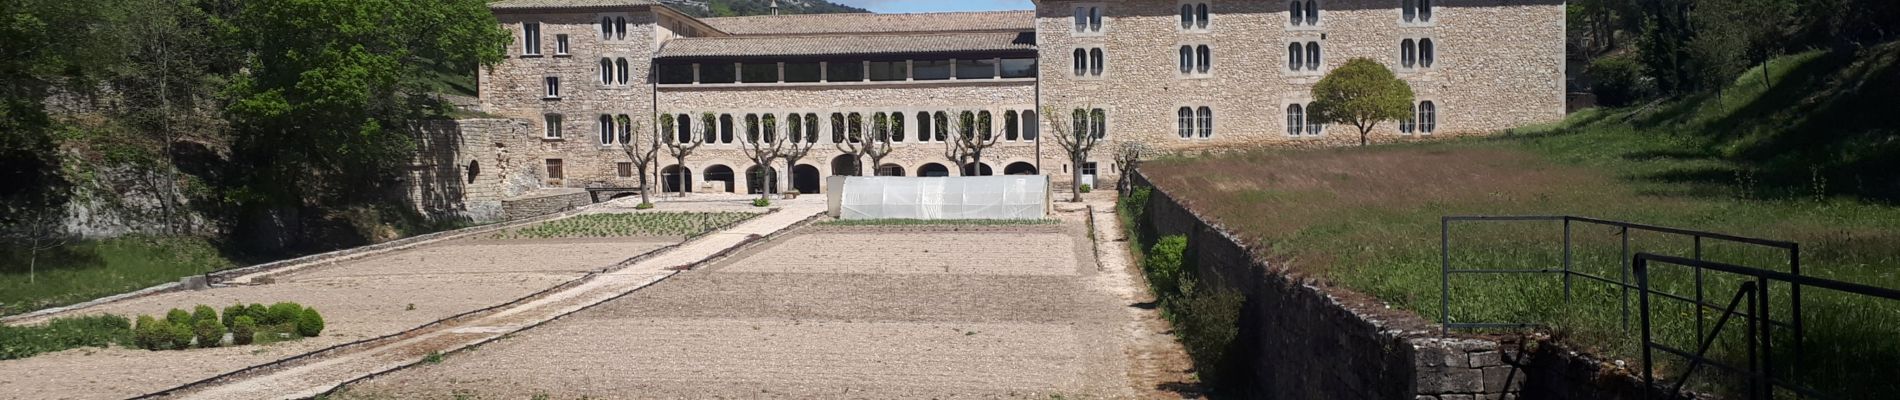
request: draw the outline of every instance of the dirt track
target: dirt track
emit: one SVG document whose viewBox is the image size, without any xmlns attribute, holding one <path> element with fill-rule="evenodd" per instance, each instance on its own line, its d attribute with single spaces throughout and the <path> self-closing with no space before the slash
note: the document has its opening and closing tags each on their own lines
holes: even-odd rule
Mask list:
<svg viewBox="0 0 1900 400">
<path fill-rule="evenodd" d="M 402 370 L 349 387 L 343 398 L 528 398 L 544 394 L 556 398 L 1024 398 L 1130 398 L 1152 396 L 1155 383 L 1137 381 L 1162 374 L 1133 370 L 1153 367 L 1144 353 L 1159 347 L 1137 341 L 1170 339 L 1132 331 L 1143 324 L 1129 310 L 1127 276 L 1098 272 L 1080 214 L 1061 225 L 947 229 L 941 228 L 817 227 L 736 256 L 713 268 L 687 272 L 628 296 L 449 358 L 444 363 Z"/>
</svg>

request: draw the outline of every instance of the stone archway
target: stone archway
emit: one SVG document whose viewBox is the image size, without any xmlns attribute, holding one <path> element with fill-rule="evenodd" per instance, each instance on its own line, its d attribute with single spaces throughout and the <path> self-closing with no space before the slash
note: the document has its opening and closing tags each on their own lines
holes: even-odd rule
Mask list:
<svg viewBox="0 0 1900 400">
<path fill-rule="evenodd" d="M 1025 162 L 1015 162 L 1006 166 L 1004 170 L 1004 175 L 1034 175 L 1038 174 L 1036 167 L 1032 164 Z"/>
<path fill-rule="evenodd" d="M 850 154 L 836 156 L 830 161 L 831 169 L 831 175 L 838 176 L 859 176 L 859 161 Z"/>
<path fill-rule="evenodd" d="M 770 167 L 763 169 L 756 165 L 748 168 L 745 176 L 748 178 L 747 190 L 747 194 L 757 194 L 766 193 L 775 194 L 779 193 L 778 173 L 775 168 Z"/>
<path fill-rule="evenodd" d="M 791 187 L 800 193 L 809 194 L 813 194 L 820 193 L 822 184 L 822 175 L 817 167 L 806 164 L 801 164 L 792 168 Z"/>
<path fill-rule="evenodd" d="M 890 176 L 901 177 L 906 176 L 906 172 L 903 166 L 895 164 L 883 164 L 877 168 L 876 173 L 877 176 Z"/>
<path fill-rule="evenodd" d="M 734 172 L 732 168 L 722 165 L 715 164 L 706 168 L 704 175 L 705 182 L 715 185 L 715 190 L 719 190 L 719 185 L 723 184 L 723 192 L 730 193 L 735 193 L 736 184 Z"/>
<path fill-rule="evenodd" d="M 668 193 L 690 192 L 694 182 L 691 170 L 678 165 L 666 166 L 662 171 L 661 176 L 663 192 Z"/>
<path fill-rule="evenodd" d="M 964 166 L 962 170 L 964 176 L 990 176 L 995 175 L 992 167 L 985 163 L 971 163 Z"/>
<path fill-rule="evenodd" d="M 917 177 L 945 177 L 950 176 L 950 172 L 948 168 L 941 164 L 935 163 L 927 163 L 917 168 Z"/>
</svg>

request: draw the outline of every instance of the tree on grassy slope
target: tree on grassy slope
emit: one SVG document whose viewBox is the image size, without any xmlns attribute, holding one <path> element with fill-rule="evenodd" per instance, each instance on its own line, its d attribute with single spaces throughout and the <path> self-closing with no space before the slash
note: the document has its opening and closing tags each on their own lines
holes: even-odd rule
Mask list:
<svg viewBox="0 0 1900 400">
<path fill-rule="evenodd" d="M 1353 125 L 1359 129 L 1360 142 L 1362 146 L 1369 144 L 1369 133 L 1380 121 L 1394 121 L 1412 117 L 1413 92 L 1407 83 L 1399 79 L 1385 66 L 1367 58 L 1355 58 L 1326 75 L 1312 89 L 1313 102 L 1309 108 L 1307 118 L 1312 121 L 1329 124 L 1337 123 Z"/>
</svg>

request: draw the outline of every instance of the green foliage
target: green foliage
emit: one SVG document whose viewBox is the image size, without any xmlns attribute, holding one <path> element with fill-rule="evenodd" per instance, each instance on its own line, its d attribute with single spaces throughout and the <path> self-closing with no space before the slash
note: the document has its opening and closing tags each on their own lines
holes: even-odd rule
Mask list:
<svg viewBox="0 0 1900 400">
<path fill-rule="evenodd" d="M 1173 298 L 1184 294 L 1179 285 L 1184 276 L 1183 272 L 1188 270 L 1186 262 L 1187 238 L 1181 235 L 1171 235 L 1159 239 L 1142 260 L 1144 269 L 1157 296 L 1163 299 Z"/>
<path fill-rule="evenodd" d="M 133 342 L 137 348 L 149 350 L 158 350 L 169 348 L 169 340 L 167 324 L 162 320 L 156 319 L 148 315 L 140 315 L 137 319 L 137 323 L 133 333 Z"/>
<path fill-rule="evenodd" d="M 637 205 L 636 205 L 635 209 L 640 210 L 645 210 L 654 208 L 656 204 L 649 202 L 643 202 Z"/>
<path fill-rule="evenodd" d="M 1082 184 L 1078 190 L 1081 193 L 1090 193 L 1092 190 L 1092 185 L 1088 184 Z"/>
<path fill-rule="evenodd" d="M 184 350 L 191 347 L 195 333 L 191 324 L 189 322 L 181 324 L 165 324 L 165 333 L 168 338 L 169 349 L 178 350 Z"/>
<path fill-rule="evenodd" d="M 751 204 L 755 207 L 767 207 L 771 205 L 771 202 L 767 199 L 762 198 L 758 199 L 754 199 Z"/>
<path fill-rule="evenodd" d="M 221 323 L 216 310 L 206 305 L 199 305 L 195 307 L 191 317 L 194 325 L 199 321 L 212 321 Z"/>
<path fill-rule="evenodd" d="M 545 223 L 509 232 L 497 233 L 491 237 L 497 239 L 621 237 L 656 236 L 695 236 L 751 218 L 759 214 L 740 212 L 689 213 L 654 213 L 589 214 Z"/>
<path fill-rule="evenodd" d="M 1614 107 L 1625 106 L 1647 97 L 1653 92 L 1653 84 L 1649 80 L 1642 64 L 1636 59 L 1626 56 L 1612 56 L 1597 59 L 1586 69 L 1586 74 L 1594 83 L 1593 92 L 1599 105 Z"/>
<path fill-rule="evenodd" d="M 218 347 L 221 343 L 226 330 L 217 319 L 205 319 L 194 322 L 193 331 L 198 347 L 207 348 Z"/>
<path fill-rule="evenodd" d="M 316 337 L 324 330 L 325 324 L 323 319 L 318 311 L 313 308 L 307 308 L 301 313 L 296 321 L 296 328 L 299 335 L 305 337 Z"/>
<path fill-rule="evenodd" d="M 16 314 L 51 307 L 62 306 L 176 281 L 182 276 L 201 274 L 233 265 L 205 238 L 163 238 L 147 236 L 129 236 L 107 240 L 75 242 L 53 252 L 54 258 L 42 254 L 38 262 L 39 276 L 30 284 L 24 276 L 28 268 L 24 252 L 0 244 L 0 315 Z"/>
<path fill-rule="evenodd" d="M 444 359 L 444 355 L 438 351 L 432 351 L 425 356 L 422 362 L 428 364 L 440 364 Z"/>
<path fill-rule="evenodd" d="M 245 310 L 244 315 L 250 317 L 255 321 L 261 323 L 269 318 L 269 311 L 267 307 L 261 304 L 253 303 L 246 307 Z"/>
<path fill-rule="evenodd" d="M 1360 129 L 1361 146 L 1369 143 L 1368 134 L 1376 124 L 1383 121 L 1394 121 L 1411 117 L 1414 100 L 1413 92 L 1408 83 L 1397 78 L 1386 66 L 1367 58 L 1354 58 L 1328 73 L 1311 90 L 1314 101 L 1306 112 L 1308 120 L 1329 124 L 1350 124 Z"/>
<path fill-rule="evenodd" d="M 270 325 L 291 324 L 297 322 L 304 310 L 302 306 L 293 302 L 279 302 L 270 306 L 264 319 L 259 321 L 264 325 Z"/>
<path fill-rule="evenodd" d="M 133 338 L 131 322 L 124 317 L 109 315 L 56 318 L 41 326 L 14 326 L 0 325 L 0 360 L 20 359 L 44 353 L 84 347 L 105 347 L 111 344 L 122 344 Z"/>
<path fill-rule="evenodd" d="M 236 318 L 245 315 L 246 307 L 240 303 L 225 307 L 221 316 L 221 322 L 226 328 L 230 328 L 234 326 Z"/>
<path fill-rule="evenodd" d="M 181 309 L 174 308 L 167 312 L 165 319 L 167 323 L 178 325 L 184 325 L 189 326 L 193 320 L 191 314 Z"/>
<path fill-rule="evenodd" d="M 1182 296 L 1167 302 L 1167 314 L 1176 330 L 1176 334 L 1194 362 L 1197 375 L 1204 381 L 1216 387 L 1233 387 L 1245 380 L 1240 374 L 1246 370 L 1239 360 L 1228 358 L 1227 350 L 1231 348 L 1238 335 L 1240 313 L 1245 301 L 1244 295 L 1222 288 L 1197 288 L 1192 278 L 1183 275 L 1180 285 L 1184 292 Z"/>
<path fill-rule="evenodd" d="M 248 316 L 238 316 L 233 319 L 233 323 L 230 330 L 233 337 L 233 345 L 248 345 L 254 342 L 258 328 L 255 320 Z"/>
</svg>

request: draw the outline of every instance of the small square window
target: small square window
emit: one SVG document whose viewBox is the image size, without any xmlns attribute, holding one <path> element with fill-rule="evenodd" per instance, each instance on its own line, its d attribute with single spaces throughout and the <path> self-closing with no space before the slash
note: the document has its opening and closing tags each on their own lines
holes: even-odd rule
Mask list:
<svg viewBox="0 0 1900 400">
<path fill-rule="evenodd" d="M 555 180 L 564 179 L 564 169 L 563 160 L 559 159 L 548 159 L 546 162 L 546 170 L 548 179 Z"/>
<path fill-rule="evenodd" d="M 558 114 L 548 114 L 544 116 L 544 138 L 549 139 L 561 139 L 563 134 L 562 129 L 562 115 Z"/>
<path fill-rule="evenodd" d="M 630 162 L 618 162 L 617 164 L 618 176 L 622 178 L 629 178 L 633 177 L 633 164 Z"/>
<path fill-rule="evenodd" d="M 556 36 L 556 47 L 555 51 L 556 55 L 569 55 L 569 37 L 565 34 L 560 34 Z"/>
</svg>

